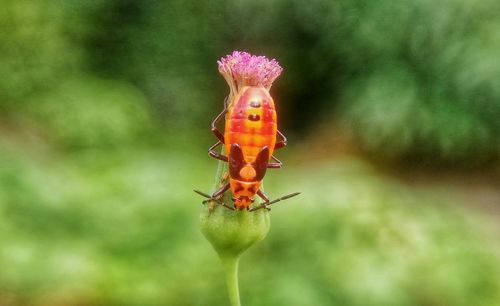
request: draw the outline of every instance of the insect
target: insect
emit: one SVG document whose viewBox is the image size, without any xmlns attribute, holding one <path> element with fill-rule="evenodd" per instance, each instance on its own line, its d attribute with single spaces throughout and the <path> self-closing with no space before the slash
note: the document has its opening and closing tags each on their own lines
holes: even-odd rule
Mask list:
<svg viewBox="0 0 500 306">
<path fill-rule="evenodd" d="M 268 91 L 263 86 L 244 86 L 229 104 L 225 101 L 224 110 L 212 121 L 212 131 L 218 141 L 208 149 L 209 155 L 215 158 L 229 163 L 229 182 L 222 186 L 211 196 L 199 191 L 194 191 L 209 199 L 203 202 L 216 201 L 227 208 L 234 209 L 220 200 L 226 191 L 231 189 L 235 209 L 246 209 L 251 211 L 263 208 L 282 200 L 290 198 L 299 194 L 298 192 L 270 201 L 268 196 L 261 189 L 262 181 L 268 168 L 281 168 L 282 162 L 273 156 L 274 151 L 285 146 L 287 141 L 285 136 L 277 129 L 277 117 L 273 100 Z M 256 208 L 249 209 L 254 200 L 256 194 L 265 201 Z M 225 116 L 225 128 L 224 135 L 216 126 Z M 226 156 L 216 151 L 216 148 L 222 144 L 225 148 Z M 281 139 L 277 140 L 278 135 Z"/>
</svg>

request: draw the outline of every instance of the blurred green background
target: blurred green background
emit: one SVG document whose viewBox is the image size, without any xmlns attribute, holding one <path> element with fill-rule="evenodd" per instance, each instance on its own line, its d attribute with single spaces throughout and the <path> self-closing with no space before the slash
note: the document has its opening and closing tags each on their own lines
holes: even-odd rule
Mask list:
<svg viewBox="0 0 500 306">
<path fill-rule="evenodd" d="M 286 70 L 273 87 L 281 128 L 289 137 L 289 146 L 278 153 L 286 167 L 266 175 L 266 191 L 272 198 L 300 190 L 302 195 L 273 208 L 271 234 L 245 255 L 240 268 L 243 305 L 500 306 L 500 85 L 500 3 L 496 0 L 410 0 L 214 1 L 148 1 L 130 0 L 62 1 L 0 0 L 0 305 L 228 305 L 221 263 L 198 229 L 198 219 L 201 199 L 191 189 L 211 190 L 217 162 L 206 155 L 206 148 L 215 141 L 208 128 L 229 90 L 217 70 L 216 60 L 236 49 L 276 58 Z"/>
</svg>

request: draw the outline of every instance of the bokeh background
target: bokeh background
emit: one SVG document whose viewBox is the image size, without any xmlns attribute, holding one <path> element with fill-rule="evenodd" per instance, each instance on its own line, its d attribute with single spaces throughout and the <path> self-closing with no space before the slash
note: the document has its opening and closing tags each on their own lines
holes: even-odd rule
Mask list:
<svg viewBox="0 0 500 306">
<path fill-rule="evenodd" d="M 64 1 L 1 0 L 0 21 L 0 305 L 228 305 L 222 269 L 215 253 L 201 235 L 198 224 L 201 199 L 191 189 L 211 190 L 217 163 L 206 155 L 206 148 L 215 141 L 208 126 L 221 107 L 229 88 L 217 71 L 216 59 L 237 49 L 276 58 L 286 70 L 271 89 L 277 103 L 280 127 L 289 137 L 289 146 L 277 153 L 285 163 L 284 169 L 267 172 L 266 191 L 272 198 L 299 190 L 303 194 L 273 208 L 271 232 L 265 240 L 246 253 L 240 268 L 243 305 L 500 306 L 500 9 L 498 0 L 424 0 L 200 1 L 185 0 L 151 1 L 128 0 Z"/>
</svg>

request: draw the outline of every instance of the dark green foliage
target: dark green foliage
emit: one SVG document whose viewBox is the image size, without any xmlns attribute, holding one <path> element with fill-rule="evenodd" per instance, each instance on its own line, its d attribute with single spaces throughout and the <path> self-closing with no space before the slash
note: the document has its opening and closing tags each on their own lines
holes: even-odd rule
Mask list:
<svg viewBox="0 0 500 306">
<path fill-rule="evenodd" d="M 371 2 L 367 1 L 314 1 L 305 6 L 301 1 L 212 1 L 208 2 L 176 1 L 163 2 L 109 1 L 95 14 L 96 30 L 90 35 L 88 47 L 98 71 L 107 74 L 117 73 L 131 80 L 145 92 L 157 116 L 165 123 L 177 126 L 202 127 L 209 123 L 206 113 L 220 105 L 224 88 L 222 78 L 216 74 L 216 59 L 234 49 L 243 49 L 279 58 L 285 68 L 284 74 L 276 83 L 276 96 L 282 108 L 283 125 L 298 132 L 306 132 L 318 121 L 341 121 L 356 137 L 362 146 L 375 153 L 393 158 L 419 156 L 432 160 L 453 162 L 466 160 L 485 161 L 497 155 L 500 107 L 500 91 L 496 89 L 500 75 L 500 65 L 496 54 L 500 47 L 497 31 L 500 26 L 497 2 L 450 0 L 439 3 L 428 1 Z"/>
<path fill-rule="evenodd" d="M 169 128 L 196 129 L 205 128 L 221 104 L 227 90 L 223 80 L 217 73 L 215 60 L 235 49 L 242 49 L 277 58 L 286 69 L 273 90 L 279 103 L 282 125 L 288 130 L 304 133 L 315 127 L 317 122 L 339 122 L 354 135 L 362 147 L 380 156 L 395 158 L 418 156 L 428 160 L 452 162 L 468 161 L 482 162 L 498 156 L 500 126 L 500 91 L 497 85 L 500 79 L 500 62 L 497 55 L 500 48 L 498 3 L 492 0 L 480 1 L 449 0 L 438 3 L 431 1 L 313 1 L 306 5 L 298 1 L 133 1 L 100 0 L 92 3 L 73 1 L 41 5 L 28 1 L 20 2 L 4 1 L 0 55 L 2 79 L 0 83 L 0 104 L 5 113 L 28 112 L 38 108 L 37 96 L 55 94 L 52 104 L 58 103 L 58 84 L 70 76 L 85 80 L 79 75 L 90 70 L 107 79 L 117 79 L 131 82 L 143 92 L 146 98 L 142 104 L 156 120 Z"/>
<path fill-rule="evenodd" d="M 405 16 L 405 23 L 395 22 L 402 35 L 393 35 L 382 40 L 392 42 L 392 47 L 370 43 L 364 47 L 378 49 L 377 60 L 369 61 L 371 65 L 360 78 L 361 83 L 350 84 L 343 99 L 341 118 L 359 137 L 363 145 L 373 151 L 394 156 L 417 155 L 448 162 L 469 160 L 484 161 L 496 156 L 499 139 L 498 118 L 500 110 L 499 96 L 491 84 L 500 78 L 499 62 L 490 50 L 499 50 L 500 44 L 495 29 L 499 27 L 496 15 L 485 11 L 499 5 L 490 1 L 473 3 L 457 1 L 448 1 L 444 4 L 437 5 L 429 1 L 422 1 L 403 7 L 388 5 L 390 12 L 383 15 Z M 377 27 L 372 27 L 370 37 L 381 37 L 382 27 L 377 34 Z M 383 19 L 380 14 L 367 18 L 378 22 Z M 478 69 L 485 73 L 477 73 Z"/>
<path fill-rule="evenodd" d="M 65 11 L 57 2 L 44 3 L 33 1 L 17 1 L 6 0 L 1 3 L 2 8 L 0 15 L 2 29 L 0 33 L 0 73 L 1 77 L 0 84 L 0 111 L 11 113 L 26 110 L 26 100 L 48 90 L 62 80 L 68 77 L 77 67 L 82 51 L 80 47 L 71 43 L 69 37 L 64 36 L 66 27 L 64 23 Z"/>
<path fill-rule="evenodd" d="M 94 60 L 94 68 L 103 74 L 124 76 L 139 86 L 146 94 L 150 101 L 153 112 L 158 119 L 170 127 L 180 127 L 189 129 L 206 127 L 208 122 L 207 110 L 220 108 L 227 90 L 223 78 L 218 76 L 216 60 L 230 50 L 221 49 L 220 36 L 229 31 L 220 18 L 224 16 L 224 6 L 217 1 L 202 3 L 195 1 L 156 1 L 152 2 L 132 1 L 109 1 L 95 16 L 96 28 L 89 40 L 89 52 Z"/>
</svg>

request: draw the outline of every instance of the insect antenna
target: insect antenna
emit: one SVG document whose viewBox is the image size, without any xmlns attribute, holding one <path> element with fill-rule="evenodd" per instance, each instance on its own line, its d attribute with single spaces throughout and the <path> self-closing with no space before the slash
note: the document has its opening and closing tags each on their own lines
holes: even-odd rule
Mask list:
<svg viewBox="0 0 500 306">
<path fill-rule="evenodd" d="M 208 199 L 202 202 L 202 204 L 205 204 L 211 201 L 214 201 L 226 208 L 231 210 L 235 210 L 235 208 L 229 206 L 223 202 L 218 199 L 211 196 L 205 193 L 198 190 L 192 190 L 196 193 Z"/>
<path fill-rule="evenodd" d="M 194 192 L 206 198 L 210 199 L 211 197 L 211 196 L 201 191 L 197 190 L 193 190 Z"/>
<path fill-rule="evenodd" d="M 278 202 L 284 200 L 291 198 L 300 194 L 300 192 L 297 192 L 287 195 L 284 196 L 269 202 L 265 205 L 270 205 Z"/>
<path fill-rule="evenodd" d="M 291 198 L 300 194 L 302 192 L 296 192 L 291 194 L 290 194 L 276 199 L 269 202 L 265 202 L 256 207 L 249 210 L 249 211 L 253 211 L 264 208 L 270 210 L 268 207 L 270 205 L 287 199 Z"/>
</svg>

